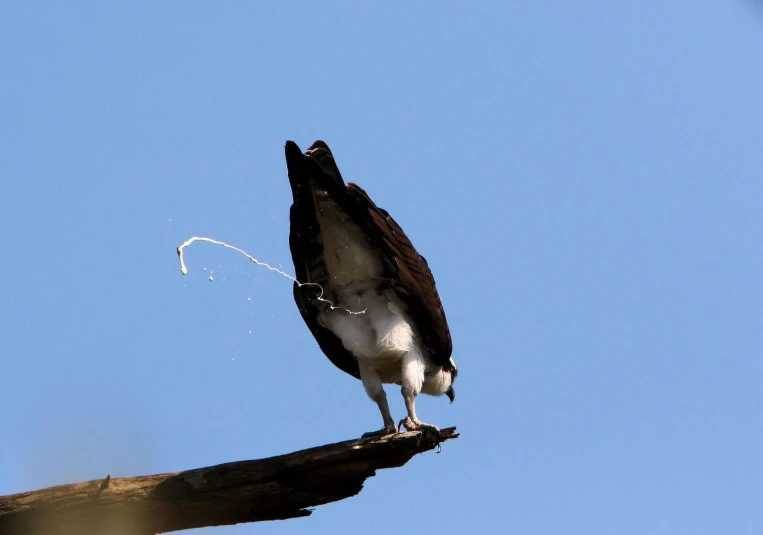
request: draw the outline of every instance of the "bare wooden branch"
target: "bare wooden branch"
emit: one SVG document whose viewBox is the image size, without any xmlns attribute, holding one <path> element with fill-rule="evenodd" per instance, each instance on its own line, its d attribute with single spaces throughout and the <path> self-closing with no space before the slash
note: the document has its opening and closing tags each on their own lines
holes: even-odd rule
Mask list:
<svg viewBox="0 0 763 535">
<path fill-rule="evenodd" d="M 379 469 L 402 466 L 416 454 L 431 450 L 437 445 L 431 433 L 409 432 L 381 438 L 340 442 L 265 459 L 236 462 L 174 473 L 124 478 L 111 478 L 67 485 L 0 497 L 0 534 L 5 535 L 150 535 L 193 528 L 309 516 L 311 512 L 308 508 L 354 496 L 360 491 L 365 480 Z M 442 430 L 442 440 L 459 437 L 454 427 Z"/>
</svg>

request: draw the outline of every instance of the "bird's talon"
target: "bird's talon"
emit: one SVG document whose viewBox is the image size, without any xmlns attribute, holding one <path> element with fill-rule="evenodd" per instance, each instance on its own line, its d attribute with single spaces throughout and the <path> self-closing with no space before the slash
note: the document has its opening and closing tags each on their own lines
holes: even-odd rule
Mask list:
<svg viewBox="0 0 763 535">
<path fill-rule="evenodd" d="M 386 424 L 381 430 L 363 433 L 362 438 L 379 438 L 397 433 L 397 429 L 395 426 L 393 421 L 391 424 Z"/>
<path fill-rule="evenodd" d="M 398 425 L 397 431 L 398 433 L 402 433 L 405 432 L 403 429 L 405 421 L 408 418 L 405 418 L 401 419 Z"/>
</svg>

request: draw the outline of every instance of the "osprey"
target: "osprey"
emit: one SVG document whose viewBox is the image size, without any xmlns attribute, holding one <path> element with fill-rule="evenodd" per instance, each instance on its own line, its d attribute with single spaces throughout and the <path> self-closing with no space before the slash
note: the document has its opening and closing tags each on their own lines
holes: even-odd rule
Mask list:
<svg viewBox="0 0 763 535">
<path fill-rule="evenodd" d="M 328 145 L 319 139 L 303 154 L 294 142 L 286 141 L 285 153 L 293 200 L 290 212 L 290 248 L 298 282 L 293 285 L 294 299 L 305 322 L 324 353 L 339 369 L 361 380 L 368 395 L 378 406 L 383 418 L 383 428 L 363 436 L 392 434 L 404 427 L 408 430 L 426 429 L 440 435 L 437 427 L 420 421 L 416 413 L 415 398 L 420 393 L 436 396 L 446 394 L 452 403 L 455 397 L 453 383 L 457 374 L 448 324 L 431 272 L 424 257 L 419 255 L 401 228 L 385 210 L 376 206 L 363 189 L 352 183 L 345 185 Z M 408 415 L 395 427 L 382 383 L 400 384 Z"/>
</svg>

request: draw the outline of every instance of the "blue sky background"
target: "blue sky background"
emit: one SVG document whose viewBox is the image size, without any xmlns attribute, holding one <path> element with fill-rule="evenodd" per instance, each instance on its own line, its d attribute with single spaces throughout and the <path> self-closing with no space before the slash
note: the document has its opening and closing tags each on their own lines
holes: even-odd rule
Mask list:
<svg viewBox="0 0 763 535">
<path fill-rule="evenodd" d="M 205 533 L 415 533 L 641 534 L 760 533 L 763 528 L 763 291 L 763 10 L 757 1 L 424 2 L 400 3 L 5 2 L 0 9 L 0 274 L 0 495 L 88 479 L 166 472 L 277 454 L 351 438 L 382 424 L 359 382 L 334 368 L 317 347 L 292 302 L 290 282 L 214 245 L 196 244 L 187 249 L 189 276 L 180 275 L 174 247 L 195 234 L 227 241 L 293 273 L 287 239 L 290 196 L 282 150 L 288 138 L 305 148 L 317 137 L 329 142 L 346 179 L 358 182 L 401 223 L 432 267 L 447 311 L 460 373 L 456 403 L 427 397 L 418 401 L 422 420 L 459 428 L 463 437 L 371 480 L 359 497 L 317 509 L 310 519 L 209 529 Z M 388 391 L 395 417 L 404 410 L 395 386 Z"/>
</svg>

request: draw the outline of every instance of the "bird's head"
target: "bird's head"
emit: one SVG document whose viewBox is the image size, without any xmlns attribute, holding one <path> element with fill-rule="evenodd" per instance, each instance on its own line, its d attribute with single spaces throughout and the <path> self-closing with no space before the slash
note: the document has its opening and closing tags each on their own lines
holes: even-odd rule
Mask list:
<svg viewBox="0 0 763 535">
<path fill-rule="evenodd" d="M 453 384 L 457 376 L 457 368 L 452 357 L 447 363 L 440 368 L 437 368 L 425 377 L 421 392 L 428 395 L 436 396 L 440 396 L 444 394 L 448 397 L 451 403 L 455 400 L 455 392 Z"/>
<path fill-rule="evenodd" d="M 449 375 L 450 383 L 448 387 L 445 391 L 445 395 L 449 398 L 451 404 L 455 399 L 455 391 L 453 385 L 457 377 L 458 372 L 457 367 L 452 357 L 449 361 L 443 368 L 443 373 Z"/>
</svg>

